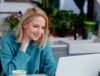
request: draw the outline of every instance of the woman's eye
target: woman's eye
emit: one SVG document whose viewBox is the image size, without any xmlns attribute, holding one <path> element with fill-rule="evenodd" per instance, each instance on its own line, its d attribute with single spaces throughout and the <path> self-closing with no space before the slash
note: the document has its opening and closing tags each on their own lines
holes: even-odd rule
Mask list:
<svg viewBox="0 0 100 76">
<path fill-rule="evenodd" d="M 44 30 L 45 28 L 45 26 L 42 26 L 42 27 L 38 25 L 33 25 L 32 27 L 36 28 L 40 28 Z"/>
<path fill-rule="evenodd" d="M 33 25 L 34 29 L 35 28 L 39 27 L 37 25 Z"/>
</svg>

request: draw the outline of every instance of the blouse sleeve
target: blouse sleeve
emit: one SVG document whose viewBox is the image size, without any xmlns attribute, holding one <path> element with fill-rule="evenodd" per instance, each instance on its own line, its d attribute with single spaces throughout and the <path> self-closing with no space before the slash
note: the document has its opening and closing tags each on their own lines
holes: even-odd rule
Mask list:
<svg viewBox="0 0 100 76">
<path fill-rule="evenodd" d="M 56 71 L 57 65 L 57 63 L 53 55 L 53 53 L 49 43 L 47 43 L 44 49 L 45 50 L 41 50 L 44 51 L 44 56 L 43 65 L 43 69 L 42 67 L 43 72 L 49 76 L 54 76 Z"/>
<path fill-rule="evenodd" d="M 17 69 L 23 69 L 21 70 L 25 69 L 26 64 L 28 63 L 30 59 L 30 55 L 28 55 L 28 54 L 23 52 L 20 50 L 17 51 L 19 52 L 15 55 L 17 56 L 13 55 L 14 50 L 13 47 L 14 46 L 11 42 L 10 40 L 5 37 L 6 38 L 3 37 L 1 41 L 1 62 L 4 73 L 8 76 L 11 74 L 12 70 Z"/>
</svg>

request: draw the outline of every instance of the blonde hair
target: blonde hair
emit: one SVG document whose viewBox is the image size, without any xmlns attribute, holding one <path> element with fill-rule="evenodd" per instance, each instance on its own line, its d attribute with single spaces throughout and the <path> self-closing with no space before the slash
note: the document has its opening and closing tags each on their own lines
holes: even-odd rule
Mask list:
<svg viewBox="0 0 100 76">
<path fill-rule="evenodd" d="M 34 18 L 35 17 L 41 16 L 42 17 L 45 19 L 46 23 L 45 26 L 46 24 L 45 30 L 43 35 L 39 40 L 35 42 L 35 44 L 41 46 L 39 47 L 44 47 L 46 43 L 46 39 L 47 39 L 49 33 L 47 32 L 49 31 L 48 26 L 48 18 L 45 12 L 38 7 L 33 7 L 35 8 L 31 8 L 27 9 L 22 18 L 20 21 L 20 22 L 15 31 L 15 35 L 17 40 L 17 42 L 21 42 L 24 34 L 23 33 L 23 24 L 30 23 Z"/>
</svg>

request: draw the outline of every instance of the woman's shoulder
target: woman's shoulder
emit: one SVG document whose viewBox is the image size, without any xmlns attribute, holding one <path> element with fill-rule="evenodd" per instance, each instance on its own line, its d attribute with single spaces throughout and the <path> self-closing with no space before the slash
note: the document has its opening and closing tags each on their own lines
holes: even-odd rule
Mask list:
<svg viewBox="0 0 100 76">
<path fill-rule="evenodd" d="M 2 41 L 3 39 L 6 40 L 15 40 L 15 37 L 13 32 L 10 32 L 6 33 L 6 34 L 2 36 Z"/>
<path fill-rule="evenodd" d="M 45 44 L 42 48 L 42 50 L 47 49 L 49 47 L 50 49 L 51 45 L 50 47 L 50 42 L 47 40 Z"/>
</svg>

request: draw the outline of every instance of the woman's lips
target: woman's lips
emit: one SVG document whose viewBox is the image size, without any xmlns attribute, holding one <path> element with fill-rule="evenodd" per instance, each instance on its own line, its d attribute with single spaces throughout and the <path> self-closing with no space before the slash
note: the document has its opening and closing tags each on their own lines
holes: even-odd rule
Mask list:
<svg viewBox="0 0 100 76">
<path fill-rule="evenodd" d="M 37 38 L 39 38 L 41 36 L 38 34 L 32 34 Z"/>
</svg>

